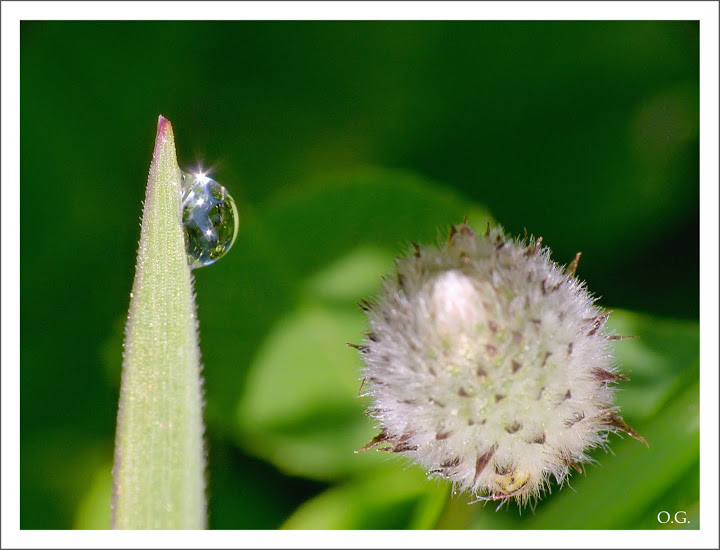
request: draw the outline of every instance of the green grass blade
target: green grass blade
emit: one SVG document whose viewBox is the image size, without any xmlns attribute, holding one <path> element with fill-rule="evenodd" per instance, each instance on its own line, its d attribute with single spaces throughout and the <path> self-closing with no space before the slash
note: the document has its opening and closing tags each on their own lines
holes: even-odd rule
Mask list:
<svg viewBox="0 0 720 550">
<path fill-rule="evenodd" d="M 153 159 L 149 174 L 135 276 L 125 337 L 125 345 L 113 474 L 112 527 L 123 529 L 198 529 L 206 526 L 202 408 L 199 354 L 192 274 L 187 261 L 181 217 L 180 171 L 177 163 L 173 131 L 169 121 L 160 116 Z"/>
</svg>

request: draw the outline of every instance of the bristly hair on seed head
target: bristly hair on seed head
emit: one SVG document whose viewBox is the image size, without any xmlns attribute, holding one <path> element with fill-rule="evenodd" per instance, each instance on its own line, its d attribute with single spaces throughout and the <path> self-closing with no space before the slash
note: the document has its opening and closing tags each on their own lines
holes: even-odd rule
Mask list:
<svg viewBox="0 0 720 550">
<path fill-rule="evenodd" d="M 611 341 L 622 338 L 607 332 L 605 325 L 610 312 L 603 311 L 576 275 L 580 254 L 565 267 L 552 261 L 541 237 L 508 238 L 500 227 L 488 226 L 479 237 L 465 221 L 451 227 L 445 242 L 436 247 L 413 244 L 407 255 L 396 262 L 396 272 L 384 278 L 382 291 L 374 301 L 359 304 L 368 316 L 369 330 L 358 348 L 364 363 L 363 380 L 370 403 L 367 414 L 376 420 L 380 433 L 359 450 L 375 449 L 404 455 L 425 468 L 429 476 L 450 480 L 456 489 L 470 493 L 476 500 L 527 503 L 543 495 L 552 477 L 562 486 L 572 471 L 582 471 L 581 465 L 591 461 L 588 452 L 595 447 L 607 448 L 609 433 L 623 432 L 647 444 L 620 416 L 614 401 L 615 384 L 629 379 L 617 371 Z"/>
</svg>

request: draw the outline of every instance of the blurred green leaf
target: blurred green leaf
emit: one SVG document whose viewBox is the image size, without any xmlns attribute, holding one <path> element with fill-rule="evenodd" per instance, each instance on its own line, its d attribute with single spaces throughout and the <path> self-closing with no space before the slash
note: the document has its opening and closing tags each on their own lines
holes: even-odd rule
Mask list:
<svg viewBox="0 0 720 550">
<path fill-rule="evenodd" d="M 70 528 L 79 521 L 77 506 L 85 504 L 85 511 L 90 511 L 86 504 L 88 494 L 93 491 L 97 481 L 95 473 L 107 468 L 107 464 L 112 461 L 113 443 L 111 438 L 98 440 L 84 432 L 68 428 L 47 431 L 40 437 L 24 443 L 22 450 L 24 460 L 23 475 L 29 475 L 28 486 L 34 488 L 24 500 L 34 497 L 38 500 L 30 503 L 42 510 L 43 524 L 55 529 Z M 94 504 L 103 507 L 92 512 L 95 517 L 104 515 L 109 521 L 110 513 L 109 491 L 107 500 L 93 499 Z M 25 518 L 21 522 L 20 529 L 29 529 L 38 528 Z"/>
<path fill-rule="evenodd" d="M 305 282 L 304 288 L 311 297 L 330 303 L 335 302 L 345 304 L 354 300 L 359 296 L 368 296 L 378 290 L 378 274 L 383 275 L 392 263 L 393 257 L 389 250 L 360 244 L 356 249 L 338 259 L 330 265 L 310 276 Z"/>
<path fill-rule="evenodd" d="M 622 412 L 625 417 L 635 420 L 642 420 L 650 418 L 657 414 L 671 396 L 696 380 L 699 375 L 699 329 L 696 323 L 654 317 L 619 310 L 615 310 L 608 320 L 607 327 L 616 334 L 621 335 L 637 336 L 637 340 L 619 341 L 615 346 L 617 361 L 622 372 L 629 370 L 630 382 L 618 385 L 618 399 L 622 406 Z"/>
<path fill-rule="evenodd" d="M 288 529 L 401 529 L 416 520 L 419 528 L 428 527 L 424 525 L 428 520 L 432 521 L 437 514 L 436 504 L 442 505 L 449 491 L 449 484 L 441 482 L 428 481 L 420 468 L 403 469 L 387 464 L 374 468 L 373 472 L 334 487 L 303 504 L 281 527 Z"/>
<path fill-rule="evenodd" d="M 356 353 L 342 344 L 356 338 L 363 330 L 362 317 L 341 310 L 332 311 L 310 306 L 284 318 L 280 325 L 269 335 L 254 364 L 248 380 L 246 397 L 241 403 L 238 413 L 239 426 L 248 440 L 248 446 L 260 455 L 266 457 L 283 470 L 294 474 L 323 479 L 333 479 L 374 461 L 371 456 L 352 454 L 373 436 L 373 429 L 363 414 L 363 403 L 356 398 L 360 384 Z"/>
<path fill-rule="evenodd" d="M 683 476 L 678 478 L 666 487 L 666 491 L 662 494 L 644 510 L 636 513 L 635 529 L 699 529 L 700 525 L 699 516 L 699 493 L 697 487 L 700 476 L 700 464 L 698 460 L 687 470 Z M 672 516 L 671 520 L 659 526 L 658 515 L 666 511 Z M 674 517 L 677 512 L 681 512 L 678 523 L 674 522 Z M 683 514 L 685 515 L 685 523 L 681 523 Z"/>
<path fill-rule="evenodd" d="M 90 487 L 78 503 L 73 528 L 77 529 L 104 530 L 110 529 L 111 523 L 110 505 L 112 496 L 112 463 L 108 462 L 99 467 L 92 475 Z"/>
</svg>

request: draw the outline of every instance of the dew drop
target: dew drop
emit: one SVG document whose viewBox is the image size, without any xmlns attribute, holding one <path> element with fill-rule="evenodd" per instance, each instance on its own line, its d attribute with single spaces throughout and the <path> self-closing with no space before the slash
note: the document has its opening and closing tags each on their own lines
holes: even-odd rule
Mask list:
<svg viewBox="0 0 720 550">
<path fill-rule="evenodd" d="M 182 171 L 182 220 L 185 231 L 186 248 L 189 262 L 192 268 L 204 267 L 215 262 L 231 248 L 237 235 L 239 218 L 235 202 L 224 187 L 201 172 L 191 174 Z"/>
</svg>

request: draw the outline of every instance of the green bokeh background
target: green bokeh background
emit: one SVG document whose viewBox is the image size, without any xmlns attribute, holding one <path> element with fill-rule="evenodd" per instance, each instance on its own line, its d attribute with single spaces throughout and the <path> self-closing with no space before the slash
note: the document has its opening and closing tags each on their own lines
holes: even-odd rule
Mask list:
<svg viewBox="0 0 720 550">
<path fill-rule="evenodd" d="M 687 21 L 627 22 L 69 22 L 23 21 L 21 25 L 21 528 L 101 528 L 107 525 L 110 475 L 122 350 L 122 333 L 133 276 L 141 206 L 159 113 L 172 120 L 182 168 L 203 165 L 232 192 L 241 211 L 240 233 L 231 253 L 214 267 L 195 272 L 205 376 L 211 528 L 350 528 L 472 527 L 481 528 L 658 528 L 657 511 L 685 509 L 697 529 L 698 500 L 699 124 L 699 24 Z M 448 486 L 427 481 L 420 470 L 378 453 L 352 454 L 375 433 L 356 397 L 360 360 L 342 344 L 360 339 L 365 320 L 353 303 L 377 291 L 379 278 L 410 239 L 427 244 L 464 216 L 481 225 L 490 215 L 512 233 L 541 234 L 558 262 L 566 263 L 581 249 L 580 274 L 606 307 L 620 309 L 613 326 L 642 338 L 618 344 L 618 356 L 634 376 L 618 395 L 627 420 L 651 441 L 651 449 L 614 437 L 614 455 L 596 454 L 599 464 L 541 503 L 534 515 L 465 504 L 461 497 L 446 501 Z"/>
</svg>

